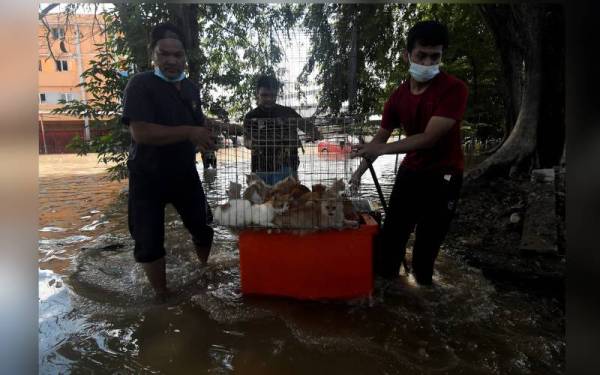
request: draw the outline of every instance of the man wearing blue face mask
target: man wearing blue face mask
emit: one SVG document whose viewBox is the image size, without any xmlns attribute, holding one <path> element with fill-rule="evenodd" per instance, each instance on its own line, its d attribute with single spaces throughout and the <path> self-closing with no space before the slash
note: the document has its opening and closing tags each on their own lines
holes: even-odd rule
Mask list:
<svg viewBox="0 0 600 375">
<path fill-rule="evenodd" d="M 435 21 L 420 21 L 409 30 L 407 37 L 407 48 L 402 58 L 409 64 L 409 77 L 391 95 L 385 104 L 380 128 L 372 141 L 367 144 L 355 146 L 353 156 L 361 156 L 373 162 L 379 155 L 406 153 L 398 172 L 390 198 L 388 211 L 382 228 L 374 262 L 375 273 L 386 278 L 396 278 L 405 255 L 405 248 L 410 234 L 415 230 L 415 241 L 413 249 L 412 266 L 416 281 L 420 284 L 431 284 L 435 260 L 454 214 L 462 180 L 464 161 L 461 145 L 460 124 L 466 108 L 468 89 L 464 82 L 439 69 L 442 56 L 448 45 L 448 31 L 444 25 Z M 351 178 L 351 188 L 357 188 L 362 175 L 367 168 L 367 164 L 364 160 Z M 396 142 L 386 143 L 395 128 L 401 128 L 406 137 Z"/>
<path fill-rule="evenodd" d="M 210 151 L 215 147 L 202 110 L 198 87 L 185 76 L 186 53 L 183 33 L 171 23 L 157 25 L 151 32 L 150 50 L 155 67 L 153 71 L 142 72 L 131 77 L 124 91 L 122 122 L 129 126 L 132 138 L 128 159 L 129 179 L 128 218 L 130 232 L 135 242 L 134 259 L 143 265 L 144 270 L 159 299 L 164 299 L 167 294 L 164 239 L 164 217 L 166 203 L 172 204 L 178 212 L 186 229 L 190 232 L 200 262 L 205 263 L 208 258 L 214 232 L 208 224 L 209 211 L 202 185 L 196 167 L 195 159 L 196 151 Z"/>
</svg>

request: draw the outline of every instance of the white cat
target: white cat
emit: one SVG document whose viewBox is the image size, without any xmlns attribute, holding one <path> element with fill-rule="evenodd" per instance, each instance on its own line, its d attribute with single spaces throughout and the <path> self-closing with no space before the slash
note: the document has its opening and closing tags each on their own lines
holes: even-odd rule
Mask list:
<svg viewBox="0 0 600 375">
<path fill-rule="evenodd" d="M 251 221 L 253 225 L 265 227 L 269 227 L 273 226 L 273 221 L 275 214 L 275 210 L 271 201 L 265 203 L 252 205 L 251 210 Z"/>
<path fill-rule="evenodd" d="M 251 204 L 248 200 L 242 199 L 233 199 L 221 206 L 218 206 L 214 211 L 213 216 L 214 220 L 217 224 L 234 227 L 244 227 L 250 225 L 252 222 L 252 209 Z"/>
</svg>

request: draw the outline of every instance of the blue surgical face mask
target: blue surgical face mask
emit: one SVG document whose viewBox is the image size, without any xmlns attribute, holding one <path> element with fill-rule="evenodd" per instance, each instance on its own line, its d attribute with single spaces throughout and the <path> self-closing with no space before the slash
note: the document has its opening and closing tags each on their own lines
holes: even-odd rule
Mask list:
<svg viewBox="0 0 600 375">
<path fill-rule="evenodd" d="M 431 65 L 429 66 L 417 64 L 410 61 L 410 56 L 408 56 L 409 64 L 410 62 L 409 72 L 413 79 L 414 79 L 418 82 L 426 82 L 432 79 L 440 72 L 439 69 L 440 64 Z"/>
<path fill-rule="evenodd" d="M 159 68 L 160 67 L 155 67 L 154 70 L 154 74 L 164 80 L 168 82 L 173 83 L 178 82 L 186 78 L 185 73 L 186 72 L 182 72 L 177 78 L 171 79 L 165 76 Z"/>
</svg>

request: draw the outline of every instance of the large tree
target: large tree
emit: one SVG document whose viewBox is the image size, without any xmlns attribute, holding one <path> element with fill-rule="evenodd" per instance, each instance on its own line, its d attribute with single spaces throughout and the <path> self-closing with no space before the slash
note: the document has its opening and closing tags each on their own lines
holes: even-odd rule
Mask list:
<svg viewBox="0 0 600 375">
<path fill-rule="evenodd" d="M 337 115 L 342 112 L 343 105 L 346 101 L 348 105 L 347 113 L 362 114 L 381 111 L 385 95 L 395 83 L 401 62 L 400 56 L 403 40 L 400 20 L 403 11 L 407 6 L 403 4 L 311 4 L 304 17 L 303 25 L 310 35 L 311 47 L 308 60 L 299 79 L 305 83 L 310 75 L 316 73 L 316 81 L 322 87 L 317 113 Z"/>
<path fill-rule="evenodd" d="M 511 112 L 516 111 L 516 117 L 511 130 L 506 139 L 498 150 L 467 175 L 468 180 L 488 175 L 511 175 L 520 171 L 526 172 L 534 167 L 550 167 L 557 164 L 561 157 L 565 141 L 564 136 L 565 119 L 564 113 L 564 10 L 561 4 L 524 4 L 481 5 L 480 9 L 495 37 L 497 47 L 502 57 L 508 96 L 508 119 Z"/>
</svg>

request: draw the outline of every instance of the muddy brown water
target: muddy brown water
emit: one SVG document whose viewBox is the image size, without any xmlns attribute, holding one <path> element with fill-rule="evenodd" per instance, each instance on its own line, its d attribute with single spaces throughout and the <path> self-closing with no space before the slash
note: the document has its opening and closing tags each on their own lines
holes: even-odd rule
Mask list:
<svg viewBox="0 0 600 375">
<path fill-rule="evenodd" d="M 394 283 L 376 281 L 372 298 L 352 301 L 298 301 L 289 299 L 241 295 L 240 290 L 237 233 L 227 228 L 215 226 L 215 243 L 209 264 L 204 268 L 199 267 L 189 237 L 176 213 L 169 207 L 166 217 L 167 272 L 170 286 L 179 293 L 167 304 L 155 304 L 143 272 L 132 258 L 132 242 L 128 235 L 126 201 L 120 193 L 126 182 L 108 182 L 92 154 L 83 159 L 74 155 L 52 156 L 41 155 L 40 159 L 39 298 L 39 372 L 43 374 L 69 373 L 148 374 L 508 374 L 564 374 L 565 339 L 563 314 L 556 299 L 538 297 L 515 291 L 498 290 L 475 268 L 470 267 L 452 254 L 452 249 L 443 248 L 438 259 L 433 287 L 418 287 L 410 275 Z M 234 177 L 235 167 L 222 159 L 216 172 L 199 170 L 209 200 L 213 205 L 222 200 L 225 184 Z M 389 197 L 394 177 L 395 156 L 384 156 L 374 164 L 385 195 Z M 375 201 L 378 197 L 368 172 L 363 178 L 361 195 Z M 322 170 L 338 168 L 340 161 L 330 157 L 310 162 Z M 300 168 L 300 178 L 310 172 Z"/>
</svg>

